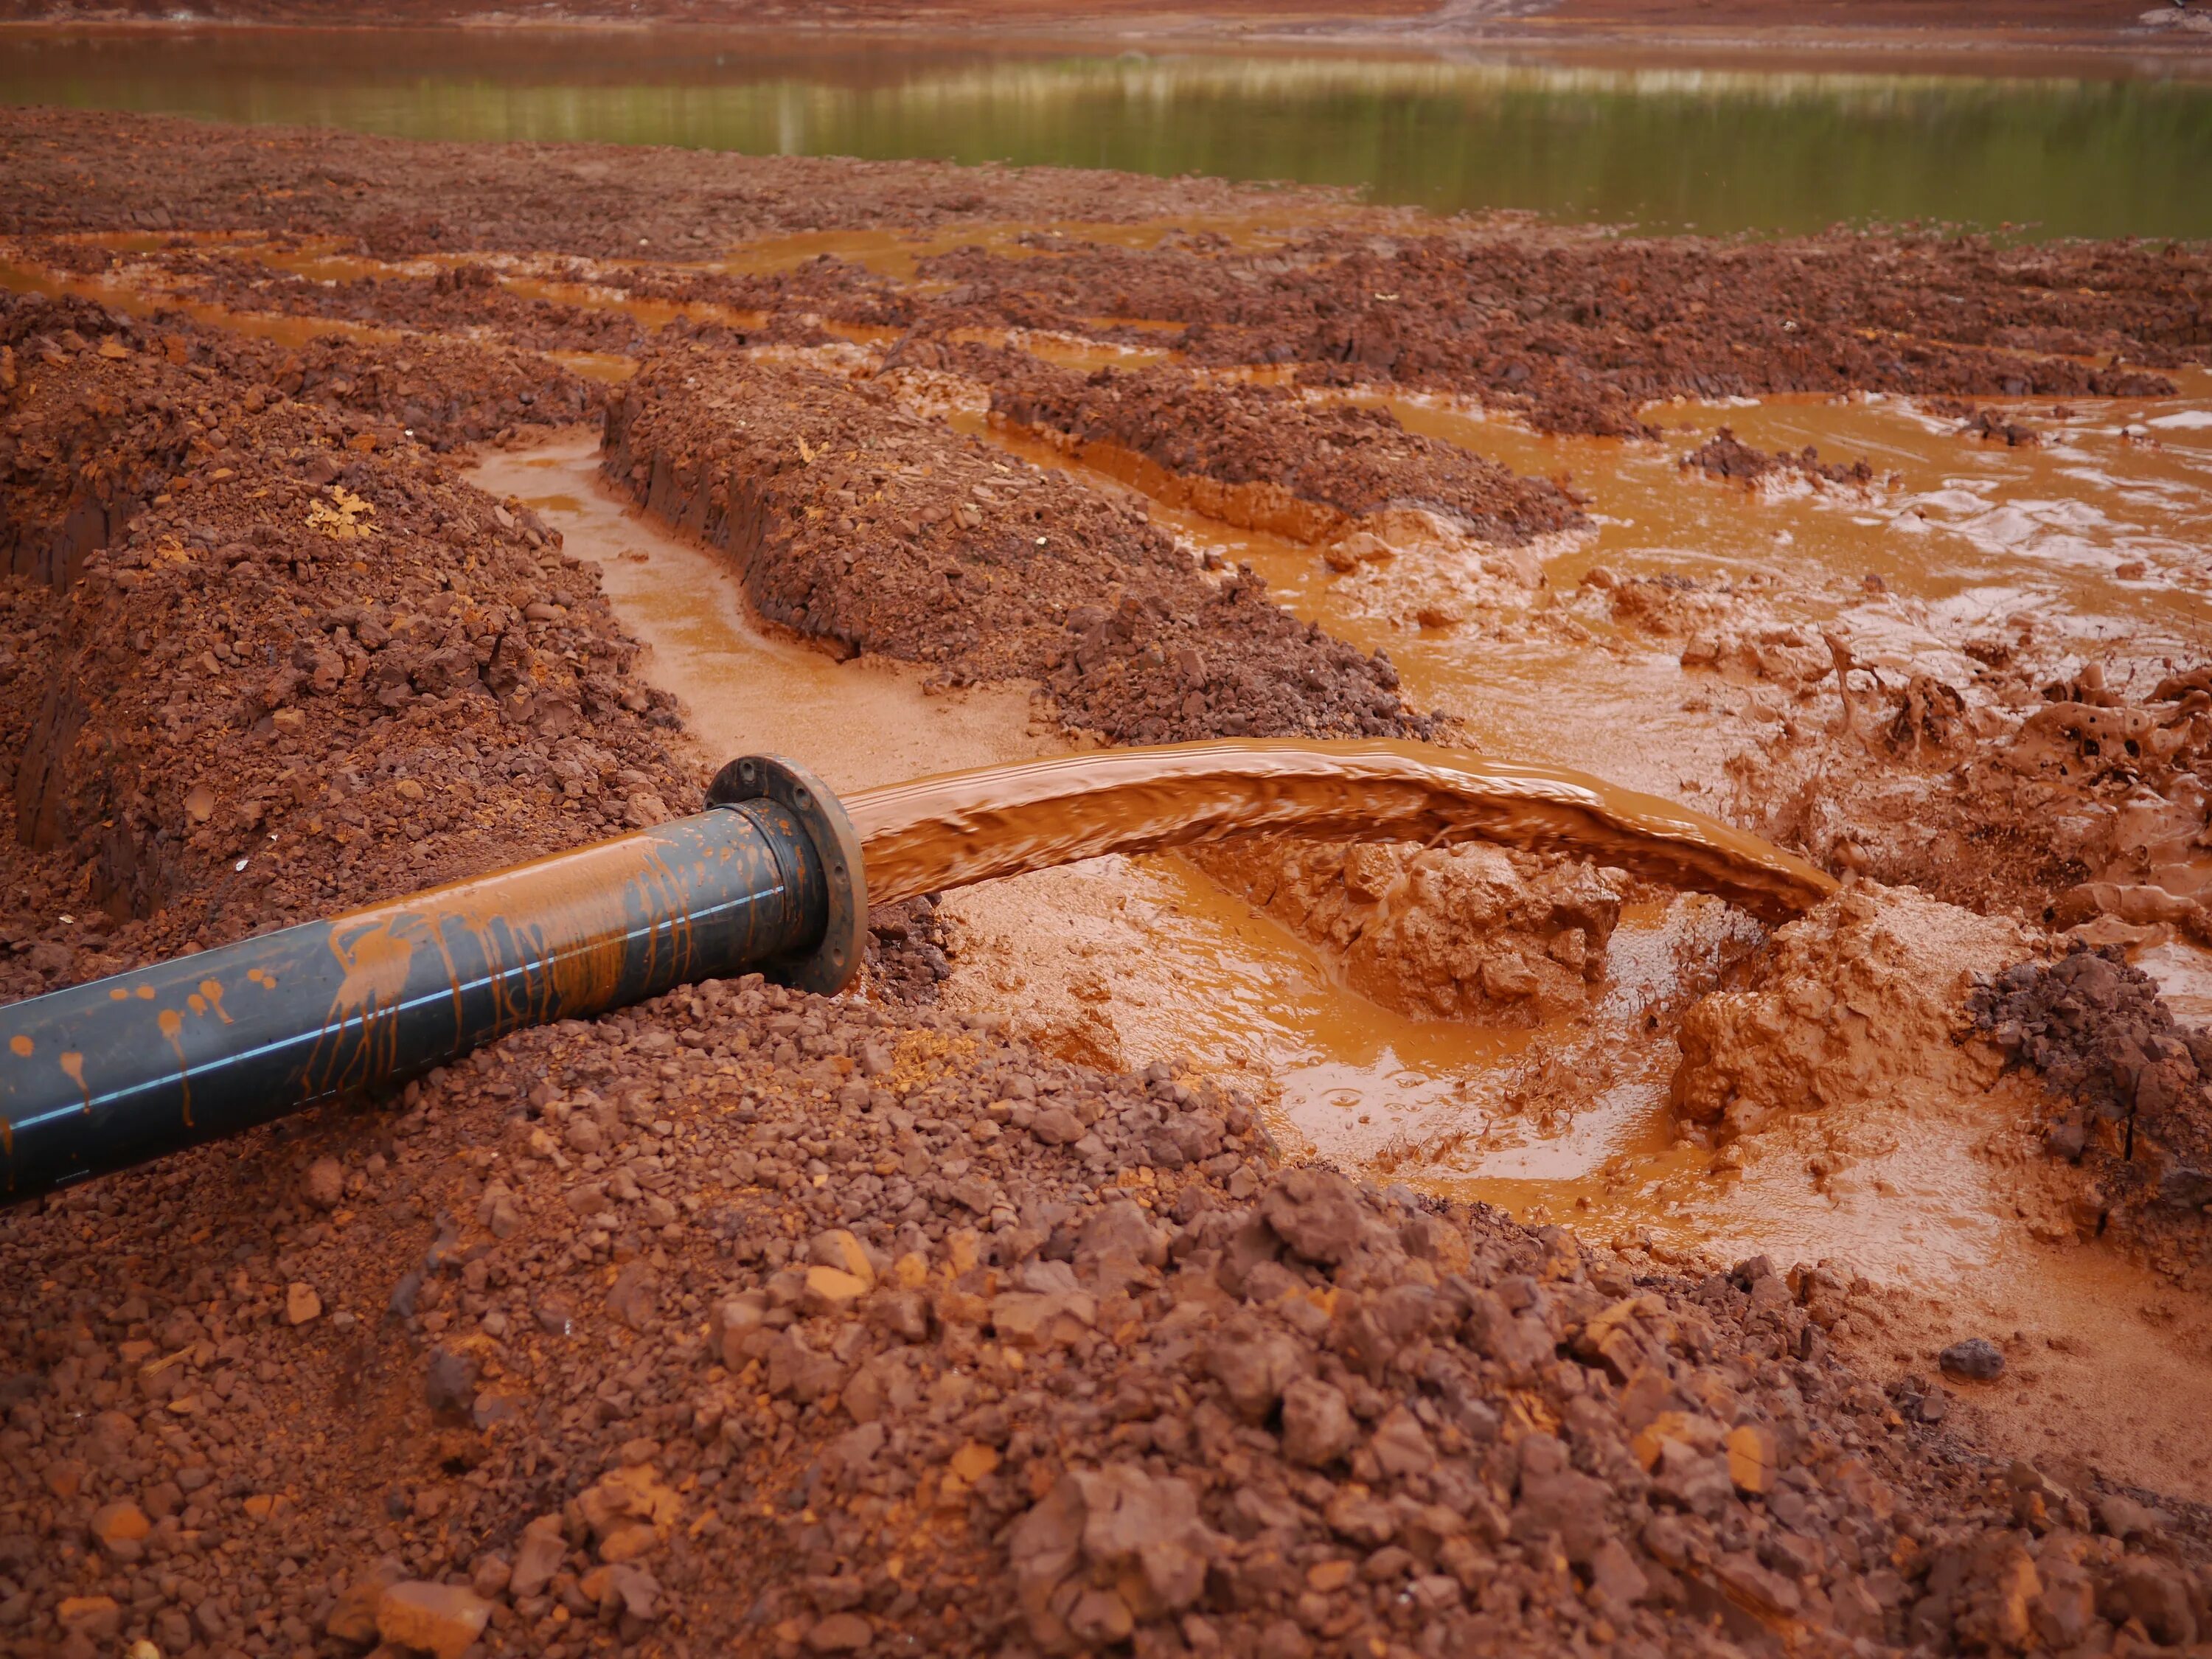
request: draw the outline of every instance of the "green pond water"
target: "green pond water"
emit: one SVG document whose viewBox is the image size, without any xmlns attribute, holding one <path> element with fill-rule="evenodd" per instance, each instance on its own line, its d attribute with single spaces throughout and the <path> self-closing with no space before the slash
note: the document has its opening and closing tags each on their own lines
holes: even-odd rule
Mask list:
<svg viewBox="0 0 2212 1659">
<path fill-rule="evenodd" d="M 1413 58 L 1283 52 L 994 52 L 905 40 L 810 46 L 703 31 L 368 33 L 229 29 L 203 32 L 0 34 L 0 100 L 185 113 L 234 121 L 323 125 L 411 137 L 607 141 L 771 152 L 1096 166 L 1355 185 L 1376 200 L 1441 210 L 1522 209 L 1561 219 L 1720 233 L 1808 232 L 1843 222 L 1936 221 L 2053 235 L 2212 236 L 2212 82 L 2153 55 L 2095 64 L 2093 73 L 1877 73 L 1675 61 L 1594 65 L 1498 57 Z"/>
</svg>

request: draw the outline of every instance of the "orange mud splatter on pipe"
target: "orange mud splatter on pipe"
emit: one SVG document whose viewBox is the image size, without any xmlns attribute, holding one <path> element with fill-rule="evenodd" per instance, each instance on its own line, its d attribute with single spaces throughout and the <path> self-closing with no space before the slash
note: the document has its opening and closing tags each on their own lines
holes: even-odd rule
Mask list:
<svg viewBox="0 0 2212 1659">
<path fill-rule="evenodd" d="M 665 927 L 672 955 L 684 959 L 691 950 L 690 918 L 682 902 L 684 887 L 665 862 L 666 847 L 659 833 L 647 830 L 336 918 L 330 944 L 345 974 L 326 1017 L 324 1035 L 341 1040 L 351 1024 L 362 1029 L 344 1075 L 328 1078 L 331 1084 L 366 1082 L 391 1070 L 398 1032 L 391 1018 L 404 994 L 417 945 L 440 952 L 453 995 L 457 1042 L 465 1024 L 460 982 L 446 930 L 454 928 L 473 938 L 493 990 L 501 998 L 498 1023 L 506 1027 L 599 1011 L 613 1001 L 622 976 L 627 945 L 629 896 L 640 891 L 645 913 L 662 919 L 647 935 L 647 973 L 653 971 Z M 533 969 L 520 1000 L 508 1002 L 503 975 L 526 964 Z"/>
<path fill-rule="evenodd" d="M 870 898 L 877 904 L 1115 853 L 1139 853 L 1246 836 L 1275 834 L 1447 844 L 1476 839 L 1533 850 L 1576 853 L 1670 885 L 1715 893 L 1770 922 L 1789 919 L 1836 890 L 1834 879 L 1809 864 L 1704 814 L 1570 770 L 1388 739 L 1332 742 L 1271 739 L 1224 741 L 1097 752 L 935 776 L 853 793 L 844 802 L 865 846 Z"/>
<path fill-rule="evenodd" d="M 90 1093 L 85 1079 L 82 1053 L 70 1049 L 60 1054 L 58 1060 L 61 1070 L 72 1080 L 84 1097 L 84 1109 L 88 1115 L 91 1110 Z"/>
</svg>

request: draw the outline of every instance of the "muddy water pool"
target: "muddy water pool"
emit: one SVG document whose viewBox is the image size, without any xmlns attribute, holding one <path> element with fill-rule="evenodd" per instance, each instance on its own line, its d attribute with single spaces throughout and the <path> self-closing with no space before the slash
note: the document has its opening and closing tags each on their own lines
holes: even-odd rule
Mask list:
<svg viewBox="0 0 2212 1659">
<path fill-rule="evenodd" d="M 2083 235 L 2212 234 L 2212 83 L 2183 56 L 2008 58 L 1980 53 L 1925 74 L 1926 60 L 1855 58 L 1858 71 L 1744 58 L 1617 60 L 1453 51 L 1450 55 L 1132 50 L 1128 42 L 1023 49 L 924 38 L 838 40 L 682 30 L 379 31 L 372 49 L 354 32 L 228 27 L 196 31 L 15 31 L 0 40 L 0 100 L 195 114 L 233 121 L 329 125 L 411 137 L 646 143 L 748 151 L 1084 166 L 1336 185 L 1440 210 L 1508 208 L 1566 220 L 1712 232 L 1815 232 L 1838 222 L 1934 220 Z"/>
</svg>

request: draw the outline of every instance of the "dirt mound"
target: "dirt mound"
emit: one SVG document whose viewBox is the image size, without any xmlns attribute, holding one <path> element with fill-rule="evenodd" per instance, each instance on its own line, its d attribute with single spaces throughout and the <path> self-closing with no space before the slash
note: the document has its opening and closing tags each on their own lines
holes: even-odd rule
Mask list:
<svg viewBox="0 0 2212 1659">
<path fill-rule="evenodd" d="M 1067 220 L 1105 223 L 1193 214 L 1325 212 L 1343 199 L 1338 191 L 1243 185 L 1195 176 L 1173 180 L 1110 172 L 771 155 L 642 145 L 428 143 L 337 132 L 73 110 L 15 108 L 0 120 L 0 234 L 116 230 L 246 229 L 349 237 L 378 257 L 404 258 L 439 252 L 549 250 L 612 260 L 703 258 L 728 244 L 838 228 L 931 228 Z"/>
<path fill-rule="evenodd" d="M 924 301 L 902 285 L 853 261 L 824 253 L 782 270 L 713 272 L 628 266 L 597 271 L 595 280 L 619 289 L 629 300 L 696 306 L 702 303 L 763 313 L 811 313 L 825 320 L 854 328 L 900 329 L 911 327 Z"/>
<path fill-rule="evenodd" d="M 518 1036 L 410 1086 L 395 1106 L 317 1114 L 56 1197 L 0 1222 L 0 1631 L 43 1659 L 474 1652 L 1353 1654 L 2182 1647 L 2212 1630 L 2202 1516 L 2021 1462 L 1990 1462 L 1911 1377 L 1887 1391 L 1826 1346 L 1870 1298 L 1830 1267 L 1681 1275 L 1556 1229 L 1271 1167 L 1249 1103 L 1165 1067 L 1114 1074 L 1006 1042 L 996 1012 L 959 1019 L 864 999 L 927 996 L 947 941 L 927 899 L 871 917 L 878 970 L 861 996 L 808 999 L 755 978 Z M 451 339 L 322 341 L 300 351 L 65 303 L 2 308 L 8 542 L 0 587 L 0 743 L 19 836 L 0 860 L 0 994 L 19 994 L 551 849 L 684 809 L 699 799 L 594 574 L 520 505 L 464 483 L 439 450 L 589 412 L 593 394 L 539 358 Z M 2142 387 L 2105 369 L 2001 356 L 2106 337 L 2136 361 L 2202 349 L 2199 256 L 1858 237 L 1738 247 L 1467 234 L 1239 252 L 1220 239 L 1170 238 L 1145 255 L 1035 238 L 1018 262 L 976 252 L 947 295 L 891 290 L 834 267 L 785 279 L 669 275 L 727 313 L 676 324 L 613 406 L 609 470 L 651 509 L 729 550 L 763 611 L 817 640 L 934 664 L 945 679 L 1026 678 L 1050 687 L 1065 720 L 1126 738 L 1425 731 L 1370 658 L 1206 571 L 1127 507 L 915 419 L 839 327 L 1085 321 L 1181 307 L 1202 361 L 1286 362 L 1309 353 L 1319 379 L 1434 384 L 1577 430 L 1639 430 L 1643 397 L 1818 386 Z M 412 144 L 100 116 L 0 114 L 0 229 L 142 228 L 186 222 L 332 233 L 385 252 L 495 248 L 700 259 L 723 237 L 1239 209 L 1318 198 L 1228 185 L 676 152 Z M 1702 1012 L 1709 1048 L 1683 1085 L 1741 1127 L 1765 1104 L 1847 1106 L 1869 1076 L 1907 1095 L 1981 1066 L 1936 1004 L 2024 952 L 2005 926 L 1879 894 L 1809 919 Z M 2172 879 L 2201 744 L 2189 676 L 2151 700 L 2108 702 L 2086 678 L 1853 692 L 1864 775 L 1928 793 L 1972 754 L 2011 768 L 2004 823 L 2052 849 L 2103 813 L 2126 885 Z M 1316 934 L 1356 930 L 1380 982 L 1455 1010 L 1574 995 L 1618 902 L 1609 883 L 1574 871 L 1393 848 L 1307 865 L 1272 895 Z M 2107 1044 L 2044 982 L 1996 981 L 2044 1022 L 2039 1054 L 2164 1160 L 2203 1167 L 2160 1091 L 2185 1079 L 2139 996 L 2124 988 Z M 531 326 L 473 272 L 360 301 Z M 1810 667 L 1825 642 L 1750 641 L 1760 675 Z M 1865 797 L 1904 854 L 1911 799 Z"/>
<path fill-rule="evenodd" d="M 1419 1017 L 1526 1024 L 1583 1003 L 1597 976 L 1624 898 L 1624 881 L 1580 861 L 1541 858 L 1484 845 L 1428 849 L 1413 843 L 1354 844 L 1257 841 L 1186 851 L 1184 856 L 1220 883 L 1310 939 L 1329 948 L 1358 991 L 1386 1006 Z"/>
<path fill-rule="evenodd" d="M 1856 1638 L 1950 1650 L 2106 1636 L 2113 1620 L 2187 1640 L 2208 1589 L 2194 1545 L 2139 1504 L 1979 1462 L 1830 1357 L 1810 1306 L 1829 1281 L 1766 1265 L 1687 1281 L 1474 1211 L 1358 1188 L 1324 1169 L 1263 1174 L 1248 1114 L 1158 1069 L 1118 1079 L 1041 1059 L 981 1030 L 792 996 L 750 980 L 695 988 L 618 1017 L 521 1035 L 425 1084 L 377 1134 L 340 1113 L 186 1157 L 14 1218 L 2 1249 L 27 1299 L 0 1334 L 15 1369 L 9 1468 L 28 1493 L 7 1568 L 33 1640 L 148 1638 L 176 1651 L 252 1641 L 264 1623 L 332 1646 L 544 1652 L 737 1639 L 762 1651 L 846 1651 L 902 1642 L 934 1651 L 1251 1650 L 1679 1651 L 1714 1639 L 1843 1650 Z M 173 1244 L 221 1224 L 221 1263 Z"/>
<path fill-rule="evenodd" d="M 610 402 L 606 471 L 651 511 L 736 557 L 754 603 L 768 618 L 849 653 L 865 651 L 937 665 L 948 683 L 1025 678 L 1048 684 L 1068 724 L 1145 744 L 1218 735 L 1427 733 L 1431 723 L 1403 708 L 1389 666 L 1294 620 L 1264 598 L 1264 584 L 1246 573 L 1212 581 L 1143 517 L 1061 476 L 1005 460 L 988 447 L 905 411 L 883 390 L 794 366 L 684 346 L 654 356 Z"/>
<path fill-rule="evenodd" d="M 1802 477 L 1814 482 L 1864 486 L 1873 482 L 1873 467 L 1863 459 L 1849 465 L 1820 462 L 1816 447 L 1808 444 L 1796 454 L 1784 450 L 1765 453 L 1739 441 L 1730 428 L 1723 426 L 1710 439 L 1682 458 L 1679 465 L 1685 473 L 1693 469 L 1715 478 L 1752 485 L 1777 476 Z"/>
<path fill-rule="evenodd" d="M 611 622 L 592 573 L 565 557 L 538 522 L 459 483 L 433 453 L 379 421 L 286 394 L 295 373 L 281 356 L 190 330 L 151 333 L 110 318 L 98 331 L 80 308 L 19 300 L 2 312 L 35 369 L 7 390 L 5 434 L 16 466 L 11 521 L 19 568 L 33 580 L 70 585 L 56 600 L 21 588 L 7 684 L 24 741 L 14 757 L 11 885 L 36 923 L 14 930 L 13 991 L 93 975 L 145 952 L 232 938 L 270 923 L 433 884 L 658 817 L 696 793 L 649 724 L 657 705 L 629 671 L 635 647 Z M 455 359 L 438 351 L 403 369 L 361 359 L 396 394 Z M 465 404 L 466 384 L 424 394 Z"/>
<path fill-rule="evenodd" d="M 456 264 L 432 276 L 362 276 L 330 283 L 232 258 L 192 255 L 161 261 L 172 271 L 186 261 L 187 279 L 173 289 L 179 298 L 247 313 L 274 313 L 452 335 L 491 336 L 508 345 L 537 352 L 561 350 L 622 354 L 635 353 L 647 331 L 636 319 L 613 307 L 586 306 L 509 291 L 489 266 L 470 263 Z"/>
<path fill-rule="evenodd" d="M 1745 964 L 1742 981 L 1705 997 L 1687 1011 L 1678 1035 L 1683 1057 L 1670 1085 L 1674 1106 L 1684 1117 L 1722 1137 L 1751 1132 L 1775 1115 L 1803 1110 L 1848 1112 L 1875 1098 L 1978 1096 L 1998 1073 L 1998 1057 L 1986 1047 L 1960 1043 L 1971 1024 L 1964 1008 L 1976 975 L 1992 974 L 2026 952 L 2018 927 L 1932 900 L 1910 890 L 1886 890 L 1859 883 L 1776 932 L 1769 945 Z"/>
<path fill-rule="evenodd" d="M 1394 383 L 1465 393 L 1524 415 L 1547 431 L 1655 436 L 1638 410 L 1653 399 L 1883 389 L 1925 395 L 2157 395 L 2172 389 L 2161 375 L 2071 362 L 2083 344 L 2153 367 L 2203 360 L 2198 318 L 2209 276 L 2202 253 L 2128 243 L 2000 248 L 1978 239 L 1845 234 L 1757 244 L 1532 234 L 1522 228 L 1507 235 L 1468 231 L 1376 238 L 1364 233 L 1321 232 L 1287 251 L 1217 252 L 1166 246 L 1143 252 L 1092 245 L 1014 258 L 971 247 L 923 261 L 922 274 L 954 285 L 943 297 L 973 319 L 1082 332 L 1097 313 L 1186 324 L 1174 343 L 1190 362 L 1210 365 L 1297 364 L 1310 384 Z"/>
<path fill-rule="evenodd" d="M 82 300 L 0 295 L 0 393 L 9 400 L 0 463 L 9 480 L 9 501 L 0 508 L 0 555 L 14 572 L 66 586 L 92 550 L 109 544 L 140 508 L 216 456 L 241 460 L 239 427 L 283 400 L 328 411 L 333 445 L 351 454 L 416 440 L 440 450 L 514 432 L 526 423 L 573 423 L 598 405 L 597 388 L 543 359 L 459 341 L 425 339 L 388 347 L 325 337 L 295 351 L 198 327 L 180 318 L 131 320 Z M 210 386 L 229 382 L 221 413 L 206 403 Z"/>
<path fill-rule="evenodd" d="M 2098 1226 L 2149 1249 L 2161 1268 L 2177 1277 L 2205 1275 L 2212 1260 L 2212 1104 L 2205 1091 L 2212 1073 L 2212 1033 L 2180 1028 L 2148 975 L 2128 964 L 2118 948 L 2076 945 L 2056 962 L 2017 963 L 1978 986 L 1967 1004 L 1977 1027 L 2010 1063 L 2034 1068 L 2044 1078 L 2051 1107 L 2044 1142 L 2051 1156 L 2078 1164 L 2088 1175 Z"/>
<path fill-rule="evenodd" d="M 1103 449 L 1139 459 L 1181 483 L 1188 504 L 1212 517 L 1310 543 L 1328 543 L 1359 532 L 1387 534 L 1389 514 L 1421 514 L 1479 540 L 1515 544 L 1587 523 L 1578 504 L 1555 484 L 1518 477 L 1454 445 L 1407 432 L 1387 410 L 1319 404 L 1279 388 L 1205 381 L 1172 368 L 1080 374 L 1024 354 L 971 346 L 954 349 L 943 363 L 990 386 L 994 415 L 1071 447 L 1084 459 Z"/>
</svg>

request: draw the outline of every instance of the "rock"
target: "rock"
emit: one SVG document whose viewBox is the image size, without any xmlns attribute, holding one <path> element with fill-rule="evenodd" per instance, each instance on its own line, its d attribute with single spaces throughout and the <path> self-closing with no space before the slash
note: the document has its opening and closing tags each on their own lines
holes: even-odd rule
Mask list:
<svg viewBox="0 0 2212 1659">
<path fill-rule="evenodd" d="M 1346 1455 L 1357 1440 L 1358 1430 L 1342 1391 L 1333 1385 L 1310 1377 L 1298 1377 L 1289 1383 L 1282 1395 L 1282 1440 L 1284 1455 L 1293 1462 L 1318 1468 Z"/>
<path fill-rule="evenodd" d="M 1288 1170 L 1270 1187 L 1261 1202 L 1261 1212 L 1267 1224 L 1294 1255 L 1315 1263 L 1329 1267 L 1345 1260 L 1358 1245 L 1364 1228 L 1351 1182 L 1333 1170 L 1310 1167 Z"/>
<path fill-rule="evenodd" d="M 649 1263 L 638 1260 L 622 1267 L 607 1293 L 606 1306 L 610 1313 L 633 1331 L 647 1329 L 659 1304 L 656 1280 Z"/>
<path fill-rule="evenodd" d="M 470 1588 L 478 1595 L 489 1601 L 495 1601 L 505 1593 L 512 1581 L 513 1570 L 510 1563 L 502 1556 L 487 1553 L 477 1557 L 471 1564 L 470 1572 Z"/>
<path fill-rule="evenodd" d="M 819 1315 L 840 1315 L 851 1311 L 871 1289 L 871 1281 L 840 1268 L 817 1266 L 808 1268 L 805 1277 L 804 1304 L 809 1312 Z"/>
<path fill-rule="evenodd" d="M 2103 1530 L 2115 1538 L 2131 1540 L 2154 1535 L 2169 1522 L 2169 1518 L 2160 1511 L 2117 1492 L 2099 1496 L 2094 1505 L 2097 1519 Z"/>
<path fill-rule="evenodd" d="M 2184 1571 L 2171 1562 L 2154 1558 L 2131 1557 L 2120 1565 L 2115 1612 L 2121 1616 L 2140 1620 L 2154 1642 L 2166 1647 L 2185 1647 L 2195 1641 L 2199 1632 L 2189 1580 Z"/>
<path fill-rule="evenodd" d="M 862 1280 L 872 1290 L 876 1284 L 877 1273 L 873 1261 L 854 1234 L 845 1229 L 836 1229 L 817 1235 L 810 1245 L 810 1261 L 816 1265 L 839 1269 Z"/>
<path fill-rule="evenodd" d="M 1778 1454 L 1774 1431 L 1759 1425 L 1741 1425 L 1730 1431 L 1724 1443 L 1730 1478 L 1737 1491 L 1747 1496 L 1764 1495 L 1771 1489 Z"/>
<path fill-rule="evenodd" d="M 568 1551 L 562 1519 L 557 1514 L 538 1516 L 526 1527 L 517 1548 L 507 1587 L 514 1599 L 524 1600 L 540 1595 L 561 1569 Z"/>
<path fill-rule="evenodd" d="M 122 1609 L 115 1599 L 104 1595 L 64 1597 L 55 1608 L 56 1617 L 65 1632 L 96 1642 L 112 1642 L 120 1632 Z"/>
<path fill-rule="evenodd" d="M 1369 1449 L 1385 1475 L 1394 1478 L 1429 1473 L 1437 1463 L 1434 1447 L 1417 1418 L 1401 1405 L 1392 1409 L 1377 1425 L 1370 1438 Z"/>
<path fill-rule="evenodd" d="M 137 1504 L 125 1500 L 107 1503 L 94 1513 L 90 1528 L 102 1547 L 125 1559 L 137 1559 L 152 1526 L 148 1517 Z"/>
<path fill-rule="evenodd" d="M 478 1639 L 489 1621 L 493 1605 L 467 1588 L 421 1581 L 404 1581 L 387 1588 L 377 1603 L 376 1632 L 386 1642 L 428 1653 L 438 1659 L 459 1659 Z"/>
<path fill-rule="evenodd" d="M 661 1589 L 658 1581 L 648 1570 L 627 1562 L 618 1562 L 597 1567 L 585 1576 L 578 1586 L 586 1596 L 598 1602 L 603 1612 L 611 1608 L 632 1620 L 650 1623 L 659 1617 Z"/>
<path fill-rule="evenodd" d="M 1984 1338 L 1971 1338 L 1954 1344 L 1940 1352 L 1938 1363 L 1947 1376 L 1982 1382 L 1993 1381 L 2002 1374 L 2006 1363 L 2002 1352 L 1993 1343 Z"/>
<path fill-rule="evenodd" d="M 1534 971 L 1522 957 L 1510 951 L 1486 958 L 1480 967 L 1479 977 L 1483 991 L 1492 998 L 1503 1002 L 1534 997 L 1541 987 Z"/>
<path fill-rule="evenodd" d="M 1103 1204 L 1084 1228 L 1075 1244 L 1075 1271 L 1087 1278 L 1127 1278 L 1141 1269 L 1158 1267 L 1165 1261 L 1165 1240 L 1140 1207 L 1124 1200 Z"/>
<path fill-rule="evenodd" d="M 325 1621 L 325 1633 L 340 1640 L 365 1644 L 375 1640 L 377 1634 L 377 1611 L 386 1590 L 405 1578 L 404 1569 L 395 1560 L 386 1559 L 374 1563 L 339 1594 Z"/>
<path fill-rule="evenodd" d="M 316 1208 L 325 1211 L 335 1210 L 343 1200 L 345 1174 L 343 1165 L 335 1158 L 325 1158 L 313 1162 L 304 1173 L 301 1186 L 303 1194 Z"/>
<path fill-rule="evenodd" d="M 1030 1124 L 1030 1133 L 1039 1140 L 1048 1146 L 1071 1146 L 1082 1138 L 1085 1132 L 1084 1126 L 1073 1112 L 1060 1107 L 1048 1107 L 1036 1113 Z"/>
<path fill-rule="evenodd" d="M 853 1653 L 866 1648 L 873 1638 L 873 1631 L 867 1620 L 856 1613 L 842 1612 L 831 1614 L 816 1622 L 806 1635 L 806 1645 L 816 1653 Z"/>
<path fill-rule="evenodd" d="M 1102 1645 L 1127 1638 L 1138 1618 L 1158 1619 L 1188 1607 L 1201 1593 L 1217 1540 L 1199 1521 L 1195 1491 L 1184 1480 L 1151 1475 L 1134 1465 L 1118 1464 L 1095 1472 L 1071 1471 L 1062 1475 L 1050 1493 L 1015 1522 L 1007 1537 L 1017 1595 L 1034 1639 L 1049 1651 L 1063 1651 L 1075 1644 Z M 1075 1575 L 1084 1567 L 1095 1577 L 1089 1584 Z"/>
<path fill-rule="evenodd" d="M 1097 1298 L 1077 1287 L 1042 1292 L 1007 1291 L 991 1300 L 989 1318 L 994 1332 L 1003 1340 L 1031 1347 L 1074 1341 L 1096 1324 Z"/>
<path fill-rule="evenodd" d="M 311 1286 L 303 1283 L 293 1283 L 288 1287 L 285 1307 L 285 1317 L 288 1323 L 295 1327 L 310 1322 L 319 1316 L 323 1310 L 323 1305 L 318 1292 Z"/>
<path fill-rule="evenodd" d="M 1218 1339 L 1209 1355 L 1210 1368 L 1238 1412 L 1250 1422 L 1261 1422 L 1271 1415 L 1290 1383 L 1306 1372 L 1310 1363 L 1304 1349 L 1285 1332 L 1240 1323 Z"/>
<path fill-rule="evenodd" d="M 426 1400 L 434 1413 L 451 1417 L 467 1417 L 475 1395 L 476 1368 L 471 1361 L 449 1349 L 441 1346 L 434 1352 L 425 1370 L 424 1391 Z"/>
</svg>

